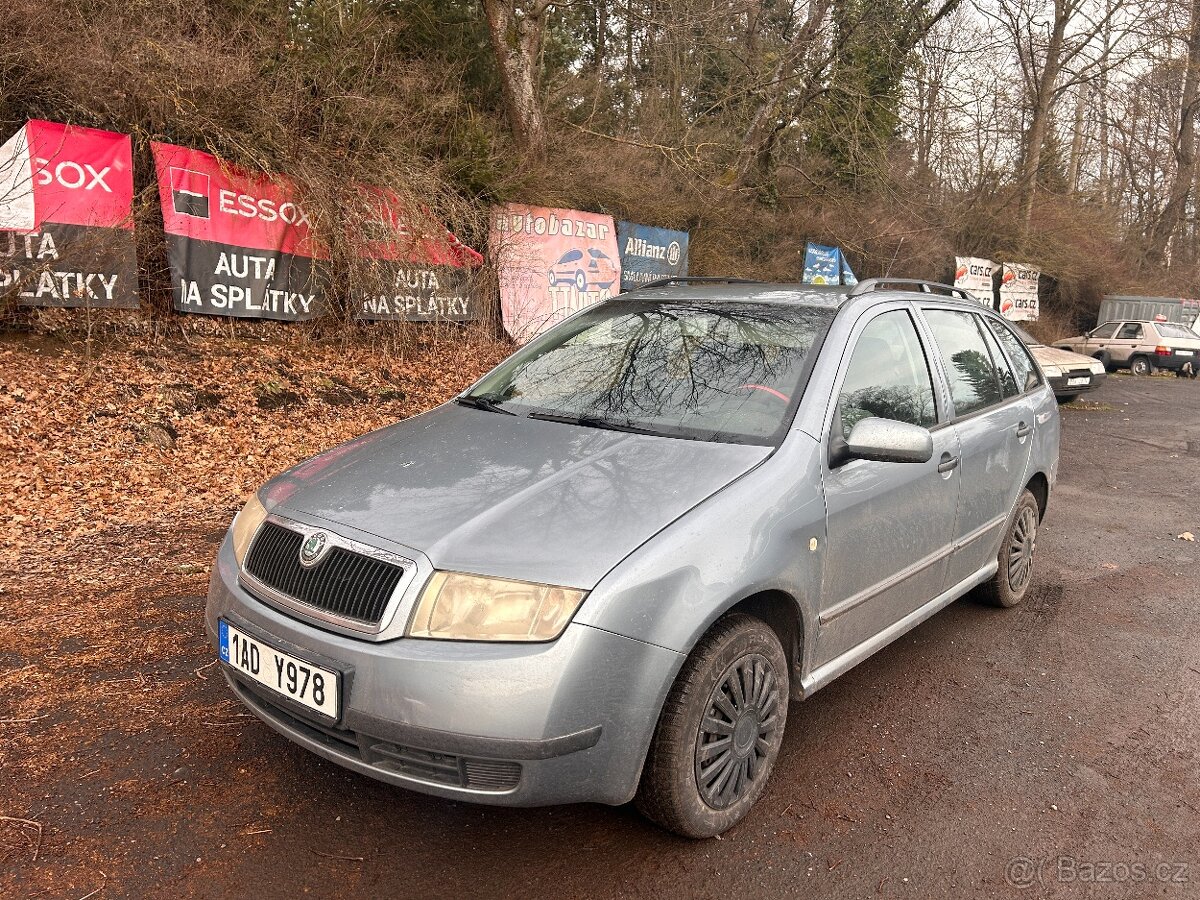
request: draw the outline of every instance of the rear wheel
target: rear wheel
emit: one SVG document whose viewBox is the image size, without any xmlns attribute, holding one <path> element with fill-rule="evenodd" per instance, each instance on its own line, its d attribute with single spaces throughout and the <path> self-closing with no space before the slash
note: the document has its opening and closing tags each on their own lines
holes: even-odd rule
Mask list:
<svg viewBox="0 0 1200 900">
<path fill-rule="evenodd" d="M 786 656 L 775 632 L 759 619 L 736 612 L 719 621 L 701 640 L 686 661 L 665 704 L 647 758 L 635 803 L 643 814 L 670 831 L 689 838 L 706 838 L 722 833 L 744 817 L 762 793 L 776 761 L 783 736 L 789 696 L 789 676 Z"/>
<path fill-rule="evenodd" d="M 1147 376 L 1153 374 L 1153 366 L 1147 357 L 1141 356 L 1137 356 L 1132 359 L 1130 363 L 1130 370 L 1133 375 L 1138 376 Z"/>
<path fill-rule="evenodd" d="M 983 600 L 1002 607 L 1014 607 L 1023 600 L 1032 582 L 1037 531 L 1040 517 L 1040 510 L 1033 493 L 1026 488 L 1018 500 L 998 553 L 998 570 L 993 579 L 981 586 L 980 593 Z"/>
</svg>

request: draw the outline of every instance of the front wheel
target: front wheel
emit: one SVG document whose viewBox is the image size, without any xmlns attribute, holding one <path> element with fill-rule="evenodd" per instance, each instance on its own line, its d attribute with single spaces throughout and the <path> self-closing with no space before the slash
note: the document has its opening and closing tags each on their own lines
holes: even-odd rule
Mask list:
<svg viewBox="0 0 1200 900">
<path fill-rule="evenodd" d="M 1073 402 L 1079 398 L 1080 394 L 1074 393 L 1075 394 L 1061 395 L 1056 395 L 1056 399 L 1059 404 L 1068 404 Z"/>
<path fill-rule="evenodd" d="M 1032 582 L 1037 531 L 1040 518 L 1040 509 L 1032 492 L 1025 488 L 1018 500 L 1007 529 L 998 554 L 998 569 L 996 575 L 979 589 L 982 599 L 1000 607 L 1014 607 L 1024 599 Z"/>
<path fill-rule="evenodd" d="M 701 640 L 685 662 L 665 704 L 649 751 L 635 803 L 644 815 L 674 833 L 691 838 L 707 838 L 726 831 L 746 815 L 762 793 L 776 761 L 783 736 L 789 697 L 789 676 L 786 656 L 775 632 L 760 619 L 736 612 L 720 620 Z"/>
</svg>

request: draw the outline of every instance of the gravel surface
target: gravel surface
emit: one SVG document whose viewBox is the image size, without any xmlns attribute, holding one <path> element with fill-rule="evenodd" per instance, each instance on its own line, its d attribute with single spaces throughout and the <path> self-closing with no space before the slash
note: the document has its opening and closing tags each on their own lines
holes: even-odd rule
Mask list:
<svg viewBox="0 0 1200 900">
<path fill-rule="evenodd" d="M 1087 402 L 1065 409 L 1061 479 L 1040 535 L 1035 591 L 1019 609 L 1000 610 L 960 601 L 803 703 L 794 705 L 774 781 L 747 821 L 721 839 L 690 843 L 662 833 L 628 808 L 492 809 L 423 797 L 349 773 L 298 748 L 241 712 L 216 670 L 200 621 L 208 566 L 224 526 L 219 516 L 179 516 L 81 538 L 55 559 L 31 560 L 0 589 L 0 889 L 2 897 L 452 896 L 657 897 L 1200 897 L 1200 782 L 1196 762 L 1200 715 L 1200 614 L 1197 546 L 1177 536 L 1200 531 L 1200 384 L 1168 378 L 1115 377 Z"/>
</svg>

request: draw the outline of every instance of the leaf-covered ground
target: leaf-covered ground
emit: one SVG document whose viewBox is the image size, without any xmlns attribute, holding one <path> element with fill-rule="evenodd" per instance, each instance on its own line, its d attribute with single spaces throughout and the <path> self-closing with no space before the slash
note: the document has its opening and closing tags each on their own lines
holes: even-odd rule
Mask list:
<svg viewBox="0 0 1200 900">
<path fill-rule="evenodd" d="M 0 336 L 0 896 L 81 896 L 123 870 L 109 817 L 116 808 L 136 817 L 188 815 L 178 798 L 189 756 L 238 715 L 225 690 L 196 696 L 207 675 L 201 616 L 210 563 L 223 530 L 246 495 L 267 478 L 313 454 L 436 405 L 469 384 L 508 353 L 506 346 L 466 331 L 431 332 L 412 343 L 338 339 L 322 343 L 281 330 L 268 337 L 189 336 L 167 341 L 124 337 L 91 349 L 57 339 Z M 67 839 L 55 824 L 87 808 L 101 845 L 76 847 L 67 866 L 53 864 Z M 160 735 L 162 760 L 130 759 L 129 735 Z M 121 775 L 120 768 L 149 765 L 163 776 L 161 785 Z M 74 796 L 70 811 L 47 798 Z M 105 895 L 123 893 L 112 883 Z"/>
</svg>

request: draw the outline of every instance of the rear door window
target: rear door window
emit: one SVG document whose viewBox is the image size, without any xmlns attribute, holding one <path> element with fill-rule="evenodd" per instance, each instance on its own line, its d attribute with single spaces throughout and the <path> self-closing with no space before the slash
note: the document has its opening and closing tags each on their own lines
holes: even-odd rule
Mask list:
<svg viewBox="0 0 1200 900">
<path fill-rule="evenodd" d="M 941 309 L 925 309 L 924 313 L 942 356 L 950 386 L 956 416 L 961 417 L 1000 402 L 1003 398 L 1000 379 L 983 336 L 977 324 L 977 317 L 971 313 Z"/>
<path fill-rule="evenodd" d="M 1125 323 L 1120 328 L 1117 334 L 1116 340 L 1141 340 L 1143 336 L 1143 328 L 1141 324 L 1137 323 Z"/>
<path fill-rule="evenodd" d="M 1000 381 L 1002 395 L 1006 398 L 1014 396 L 1022 392 L 1019 388 L 1013 370 L 1000 347 L 994 334 L 987 328 L 981 328 Z"/>
<path fill-rule="evenodd" d="M 1020 387 L 1020 392 L 1031 390 L 1039 384 L 1038 367 L 1030 355 L 1023 341 L 1018 338 L 1014 331 L 997 320 L 988 318 L 987 322 L 994 334 L 1007 351 L 1013 366 L 1015 380 Z"/>
</svg>

